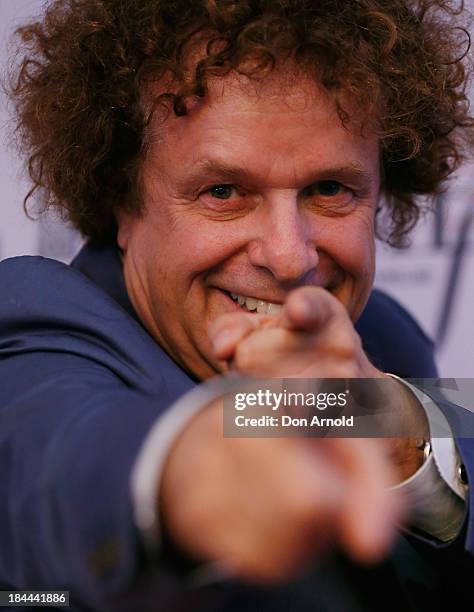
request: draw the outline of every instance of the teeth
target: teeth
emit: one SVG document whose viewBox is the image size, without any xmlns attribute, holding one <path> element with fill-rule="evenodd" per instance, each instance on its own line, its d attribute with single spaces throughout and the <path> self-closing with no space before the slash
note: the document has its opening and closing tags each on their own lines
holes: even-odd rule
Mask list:
<svg viewBox="0 0 474 612">
<path fill-rule="evenodd" d="M 269 303 L 268 305 L 268 309 L 267 313 L 270 315 L 275 315 L 279 313 L 281 311 L 282 307 L 282 306 L 277 304 Z"/>
<path fill-rule="evenodd" d="M 230 293 L 232 299 L 251 312 L 256 311 L 260 314 L 268 314 L 272 315 L 277 314 L 281 311 L 282 306 L 280 305 L 249 297 L 242 296 L 234 293 Z"/>
</svg>

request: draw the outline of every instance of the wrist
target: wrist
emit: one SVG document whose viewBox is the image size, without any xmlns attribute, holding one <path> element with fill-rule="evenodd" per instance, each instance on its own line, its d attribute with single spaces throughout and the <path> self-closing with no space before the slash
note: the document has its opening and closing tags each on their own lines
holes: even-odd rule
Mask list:
<svg viewBox="0 0 474 612">
<path fill-rule="evenodd" d="M 389 451 L 391 460 L 395 469 L 397 484 L 407 480 L 421 468 L 425 461 L 424 450 L 419 448 L 418 439 L 414 438 L 394 438 L 389 440 Z"/>
<path fill-rule="evenodd" d="M 397 393 L 396 404 L 401 425 L 400 429 L 401 435 L 405 431 L 405 436 L 396 439 L 392 446 L 392 456 L 400 481 L 408 479 L 421 468 L 429 456 L 431 449 L 429 423 L 424 408 L 410 388 L 400 379 L 396 376 L 391 374 L 383 374 L 397 383 L 396 389 Z M 414 435 L 406 435 L 406 432 L 412 432 Z"/>
</svg>

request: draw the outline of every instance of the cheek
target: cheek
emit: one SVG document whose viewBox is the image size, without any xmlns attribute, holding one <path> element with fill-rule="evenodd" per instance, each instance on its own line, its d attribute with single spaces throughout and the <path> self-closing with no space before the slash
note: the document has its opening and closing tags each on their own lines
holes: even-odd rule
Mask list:
<svg viewBox="0 0 474 612">
<path fill-rule="evenodd" d="M 330 232 L 328 232 L 328 239 L 325 245 L 329 253 L 341 268 L 351 276 L 360 281 L 372 282 L 375 265 L 375 245 L 373 220 L 367 216 L 360 216 L 343 219 L 335 219 Z"/>
<path fill-rule="evenodd" d="M 165 239 L 160 247 L 160 250 L 171 266 L 181 275 L 184 270 L 187 276 L 194 276 L 208 271 L 222 263 L 234 254 L 239 248 L 240 243 L 231 222 L 224 222 L 212 221 L 192 215 L 180 219 L 176 219 L 171 230 L 167 232 Z"/>
</svg>

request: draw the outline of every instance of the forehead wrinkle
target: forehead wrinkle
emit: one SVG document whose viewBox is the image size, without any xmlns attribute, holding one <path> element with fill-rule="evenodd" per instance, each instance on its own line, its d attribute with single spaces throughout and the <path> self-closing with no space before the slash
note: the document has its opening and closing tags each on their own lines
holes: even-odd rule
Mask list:
<svg viewBox="0 0 474 612">
<path fill-rule="evenodd" d="M 325 180 L 330 178 L 334 180 L 338 179 L 342 182 L 356 181 L 367 185 L 374 181 L 373 173 L 353 160 L 345 165 L 329 166 L 321 168 L 314 168 L 302 174 L 298 172 L 296 161 L 292 156 L 290 184 L 274 185 L 272 187 L 287 188 L 301 188 L 309 185 L 319 180 Z M 265 180 L 252 169 L 240 164 L 236 164 L 223 160 L 208 158 L 200 158 L 193 166 L 191 172 L 187 175 L 186 180 L 196 180 L 207 175 L 217 179 L 247 182 L 252 184 L 261 183 Z M 270 175 L 273 169 L 269 168 L 266 174 Z"/>
</svg>

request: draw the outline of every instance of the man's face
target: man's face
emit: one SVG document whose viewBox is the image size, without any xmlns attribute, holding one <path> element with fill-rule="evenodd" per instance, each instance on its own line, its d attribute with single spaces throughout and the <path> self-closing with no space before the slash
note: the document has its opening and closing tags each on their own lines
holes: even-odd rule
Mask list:
<svg viewBox="0 0 474 612">
<path fill-rule="evenodd" d="M 380 188 L 379 144 L 374 132 L 362 131 L 355 118 L 343 128 L 333 99 L 315 84 L 304 79 L 291 87 L 275 74 L 257 88 L 234 76 L 214 80 L 205 99 L 195 103 L 185 117 L 169 116 L 164 123 L 157 122 L 142 172 L 144 213 L 122 215 L 119 220 L 119 243 L 124 251 L 124 270 L 129 297 L 145 326 L 164 349 L 187 370 L 202 379 L 226 367 L 213 358 L 207 327 L 221 314 L 256 308 L 261 312 L 277 310 L 292 289 L 305 285 L 321 286 L 340 299 L 354 322 L 366 303 L 374 278 L 374 216 Z"/>
</svg>

